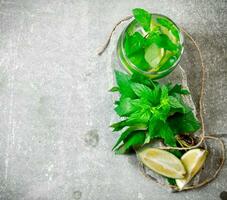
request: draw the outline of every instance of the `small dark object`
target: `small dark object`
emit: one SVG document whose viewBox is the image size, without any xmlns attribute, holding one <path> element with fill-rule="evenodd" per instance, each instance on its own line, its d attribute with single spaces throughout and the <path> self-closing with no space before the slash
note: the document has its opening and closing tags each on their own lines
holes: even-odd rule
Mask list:
<svg viewBox="0 0 227 200">
<path fill-rule="evenodd" d="M 227 200 L 227 191 L 222 191 L 220 194 L 220 196 L 221 200 Z"/>
<path fill-rule="evenodd" d="M 194 138 L 192 137 L 194 136 L 182 134 L 181 135 L 177 135 L 176 138 L 176 139 L 181 146 L 184 147 L 190 147 L 195 145 L 195 143 L 196 143 Z"/>
</svg>

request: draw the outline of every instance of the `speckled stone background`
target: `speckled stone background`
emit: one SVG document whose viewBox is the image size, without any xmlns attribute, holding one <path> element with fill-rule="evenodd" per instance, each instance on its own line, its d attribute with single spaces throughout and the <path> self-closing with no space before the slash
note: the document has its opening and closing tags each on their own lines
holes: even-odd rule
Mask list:
<svg viewBox="0 0 227 200">
<path fill-rule="evenodd" d="M 227 52 L 227 0 L 202 0 L 198 1 L 178 0 L 126 0 L 119 1 L 107 0 L 0 0 L 0 200 L 7 200 L 130 200 L 181 200 L 185 199 L 194 200 L 215 200 L 226 199 L 227 185 L 227 163 L 224 167 L 217 179 L 206 187 L 189 192 L 175 193 L 169 193 L 141 175 L 134 159 L 130 156 L 115 156 L 111 151 L 111 147 L 117 136 L 112 134 L 108 126 L 114 115 L 111 95 L 106 91 L 111 87 L 109 55 L 108 51 L 101 57 L 96 56 L 96 52 L 106 39 L 114 24 L 124 16 L 130 14 L 131 9 L 135 7 L 143 7 L 151 11 L 167 15 L 190 32 L 200 45 L 207 69 L 207 80 L 205 100 L 205 120 L 207 132 L 218 134 L 224 139 L 227 146 Z M 184 62 L 192 65 L 187 70 L 194 100 L 197 104 L 198 99 L 199 67 L 195 49 L 190 48 L 191 57 L 186 56 Z"/>
</svg>

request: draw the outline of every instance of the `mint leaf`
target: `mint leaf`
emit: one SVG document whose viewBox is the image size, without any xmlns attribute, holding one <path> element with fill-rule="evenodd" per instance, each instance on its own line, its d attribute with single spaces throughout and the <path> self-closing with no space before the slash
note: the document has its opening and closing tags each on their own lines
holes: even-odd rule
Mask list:
<svg viewBox="0 0 227 200">
<path fill-rule="evenodd" d="M 119 91 L 119 88 L 115 86 L 113 87 L 108 91 L 111 92 L 115 92 Z"/>
<path fill-rule="evenodd" d="M 148 123 L 149 120 L 151 116 L 151 114 L 150 110 L 138 110 L 138 111 L 131 114 L 128 118 L 128 122 L 141 123 Z"/>
<path fill-rule="evenodd" d="M 168 97 L 168 89 L 164 84 L 161 88 L 161 100 L 163 103 L 167 103 Z"/>
<path fill-rule="evenodd" d="M 137 130 L 145 130 L 147 129 L 147 125 L 145 123 L 141 123 L 141 121 L 137 119 L 136 120 L 132 120 L 126 119 L 128 120 L 124 120 L 116 123 L 114 123 L 109 127 L 112 127 L 114 132 L 116 131 L 120 131 L 121 130 L 125 127 L 129 126 L 132 127 L 137 128 Z"/>
<path fill-rule="evenodd" d="M 155 83 L 153 86 L 154 88 L 150 94 L 150 98 L 149 101 L 151 102 L 152 106 L 156 106 L 160 104 L 161 92 L 161 88 L 159 84 L 156 85 Z"/>
<path fill-rule="evenodd" d="M 180 113 L 176 113 L 168 118 L 167 121 L 167 122 L 171 128 L 176 134 L 181 133 L 191 133 L 196 131 L 200 128 L 200 124 L 194 116 L 194 115 L 191 110 L 190 112 L 189 112 L 185 114 Z"/>
<path fill-rule="evenodd" d="M 135 131 L 137 132 L 132 132 L 128 135 L 127 136 L 125 139 L 126 139 L 123 145 L 122 145 L 118 148 L 114 151 L 118 154 L 122 154 L 126 153 L 129 149 L 129 148 L 144 144 L 145 139 L 146 135 L 144 131 Z"/>
<path fill-rule="evenodd" d="M 122 129 L 126 126 L 127 126 L 127 122 L 126 124 L 127 120 L 124 120 L 116 123 L 114 123 L 111 125 L 109 126 L 113 128 L 113 131 L 120 131 Z"/>
<path fill-rule="evenodd" d="M 131 127 L 129 128 L 123 132 L 119 138 L 116 143 L 113 147 L 112 150 L 114 150 L 120 143 L 126 139 L 129 135 L 130 134 L 133 132 L 140 130 L 140 128 L 138 127 Z"/>
<path fill-rule="evenodd" d="M 181 84 L 177 84 L 173 86 L 171 83 L 169 86 L 169 95 L 174 95 L 175 93 L 180 94 L 187 95 L 185 94 L 190 94 L 190 92 L 188 90 L 184 89 L 183 89 Z"/>
<path fill-rule="evenodd" d="M 131 85 L 132 89 L 137 96 L 141 98 L 150 99 L 151 97 L 152 90 L 148 87 L 145 85 L 138 83 L 132 83 Z"/>
<path fill-rule="evenodd" d="M 171 108 L 171 115 L 172 115 L 177 112 L 179 113 L 183 113 L 185 114 L 193 110 L 186 104 L 184 102 L 180 94 L 175 93 L 175 95 L 174 96 L 170 96 L 170 99 L 172 99 L 172 102 L 169 103 L 172 105 Z M 180 105 L 176 105 L 178 103 L 174 101 L 176 100 L 177 101 L 179 101 L 177 102 L 181 104 L 181 107 Z M 174 103 L 175 105 L 173 105 Z"/>
<path fill-rule="evenodd" d="M 137 67 L 142 70 L 144 71 L 148 71 L 146 70 L 150 69 L 150 67 L 146 60 L 145 61 L 144 54 L 144 49 L 140 49 L 140 51 L 138 51 L 129 56 L 130 61 Z"/>
<path fill-rule="evenodd" d="M 155 41 L 159 39 L 159 35 L 161 34 L 161 31 L 159 27 L 156 27 L 156 29 L 151 31 L 152 32 L 148 32 L 150 33 L 146 36 L 146 42 L 145 40 L 146 44 L 147 47 L 154 43 L 155 43 Z"/>
<path fill-rule="evenodd" d="M 151 139 L 159 137 L 159 133 L 160 129 L 163 124 L 163 123 L 164 122 L 159 119 L 153 116 L 151 119 L 150 118 L 148 132 Z"/>
<path fill-rule="evenodd" d="M 170 185 L 176 185 L 176 180 L 172 178 L 167 177 L 167 180 Z"/>
<path fill-rule="evenodd" d="M 166 50 L 172 51 L 176 51 L 178 48 L 178 46 L 171 41 L 167 35 L 163 34 L 158 34 L 160 35 L 155 35 L 153 39 L 152 37 L 152 41 L 156 44 L 157 44 L 158 47 L 163 48 Z"/>
<path fill-rule="evenodd" d="M 133 131 L 135 130 L 131 128 L 128 128 L 127 130 L 123 132 L 119 138 L 116 143 L 113 147 L 112 150 L 113 150 L 125 139 L 126 139 L 129 134 Z"/>
<path fill-rule="evenodd" d="M 174 108 L 183 113 L 185 113 L 185 108 L 184 107 L 178 99 L 172 96 L 169 96 L 169 104 L 171 108 Z"/>
<path fill-rule="evenodd" d="M 163 139 L 165 144 L 172 146 L 176 146 L 176 141 L 174 133 L 168 125 L 169 124 L 167 124 L 159 119 L 152 117 L 150 121 L 149 128 L 149 135 L 151 139 L 156 138 L 161 138 Z"/>
<path fill-rule="evenodd" d="M 164 143 L 170 146 L 176 146 L 176 141 L 174 133 L 168 125 L 169 124 L 164 123 L 166 124 L 162 124 L 164 125 L 160 127 L 160 129 L 159 133 L 160 137 L 164 140 Z"/>
<path fill-rule="evenodd" d="M 155 84 L 156 84 L 158 83 L 149 78 L 145 76 L 143 76 L 139 73 L 138 72 L 134 72 L 131 77 L 131 81 L 135 83 L 139 83 L 149 87 L 150 89 L 154 89 Z"/>
<path fill-rule="evenodd" d="M 179 30 L 177 30 L 176 26 L 170 21 L 164 18 L 156 18 L 157 22 L 171 31 L 174 36 L 175 36 L 178 41 L 179 39 Z"/>
<path fill-rule="evenodd" d="M 127 97 L 133 98 L 136 97 L 136 96 L 131 88 L 131 85 L 130 76 L 126 74 L 119 71 L 115 71 L 116 81 L 119 88 L 119 92 L 120 92 L 122 96 Z"/>
<path fill-rule="evenodd" d="M 134 17 L 139 24 L 144 28 L 144 30 L 148 32 L 150 29 L 151 16 L 153 16 L 150 13 L 145 10 L 140 8 L 137 8 L 132 10 Z"/>
<path fill-rule="evenodd" d="M 161 89 L 160 105 L 157 107 L 152 108 L 151 111 L 156 118 L 160 120 L 165 122 L 165 121 L 167 118 L 169 114 L 170 110 L 169 99 L 168 94 L 168 90 L 166 86 L 162 86 Z"/>
<path fill-rule="evenodd" d="M 115 109 L 115 110 L 119 116 L 127 116 L 131 113 L 133 112 L 134 108 L 131 102 L 133 101 L 129 98 L 122 98 L 119 103 Z"/>
<path fill-rule="evenodd" d="M 166 105 L 162 105 L 159 109 L 158 107 L 157 112 L 155 112 L 156 117 L 157 117 L 164 122 L 166 121 L 167 117 L 168 117 L 170 112 L 170 108 L 169 104 L 164 104 Z"/>
<path fill-rule="evenodd" d="M 181 85 L 179 84 L 174 85 L 170 84 L 167 85 L 169 92 L 169 103 L 171 107 L 171 112 L 172 114 L 176 112 L 185 113 L 186 113 L 192 110 L 189 106 L 185 104 L 181 96 L 181 94 L 189 94 L 189 92 L 187 90 L 183 89 Z"/>
<path fill-rule="evenodd" d="M 125 97 L 121 98 L 116 107 L 115 110 L 119 116 L 123 117 L 124 116 L 129 116 L 131 113 L 136 112 L 144 112 L 144 110 L 146 110 L 150 108 L 148 101 L 144 99 L 136 99 L 124 98 Z"/>
<path fill-rule="evenodd" d="M 172 22 L 164 18 L 161 18 L 157 17 L 156 19 L 158 23 L 167 28 L 167 29 L 171 29 L 171 28 L 173 24 L 171 23 Z"/>
<path fill-rule="evenodd" d="M 153 82 L 153 86 L 151 87 L 155 87 L 152 89 L 145 85 L 140 83 L 132 83 L 131 85 L 132 89 L 136 95 L 142 99 L 145 99 L 149 101 L 152 105 L 156 105 L 160 103 L 160 98 L 163 98 L 160 96 L 164 94 L 161 93 L 163 92 L 159 85 L 157 87 Z M 165 88 L 165 95 L 168 96 L 168 90 L 169 89 Z"/>
<path fill-rule="evenodd" d="M 136 52 L 141 51 L 139 50 L 143 49 L 145 43 L 145 39 L 144 38 L 139 32 L 135 32 L 132 36 L 126 35 L 125 40 L 125 45 L 124 43 L 126 55 L 129 57 Z"/>
<path fill-rule="evenodd" d="M 145 110 L 149 109 L 148 110 L 150 109 L 150 105 L 148 101 L 146 99 L 142 98 L 143 99 L 133 99 L 132 102 L 133 107 L 134 105 L 135 111 L 140 111 Z"/>
</svg>

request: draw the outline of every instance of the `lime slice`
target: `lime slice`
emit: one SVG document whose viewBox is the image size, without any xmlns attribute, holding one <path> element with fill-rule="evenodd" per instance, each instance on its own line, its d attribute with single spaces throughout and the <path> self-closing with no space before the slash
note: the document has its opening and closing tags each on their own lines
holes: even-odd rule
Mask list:
<svg viewBox="0 0 227 200">
<path fill-rule="evenodd" d="M 162 48 L 160 48 L 155 44 L 154 43 L 149 46 L 149 47 L 145 49 L 145 53 L 144 57 L 147 62 L 152 68 L 156 68 L 158 66 L 164 55 L 164 49 Z"/>
<path fill-rule="evenodd" d="M 154 28 L 158 26 L 156 22 L 152 19 L 151 18 L 150 26 L 150 30 L 154 30 Z"/>
<path fill-rule="evenodd" d="M 173 54 L 171 51 L 166 50 L 165 52 L 164 50 L 164 54 L 162 58 L 162 59 L 159 64 L 158 67 L 155 68 L 155 71 L 157 71 L 170 59 Z M 154 69 L 149 70 L 152 71 L 154 71 Z"/>
<path fill-rule="evenodd" d="M 192 149 L 194 150 L 190 150 L 184 154 L 181 158 L 181 160 L 187 172 L 187 175 L 182 179 L 178 179 L 177 178 L 176 183 L 180 190 L 182 190 L 189 181 L 196 175 L 203 165 L 206 159 L 208 153 L 206 150 L 200 149 Z"/>
<path fill-rule="evenodd" d="M 186 172 L 184 167 L 180 160 L 175 156 L 169 152 L 167 151 L 155 148 L 143 148 L 145 149 L 141 149 L 138 153 L 138 156 L 139 158 L 142 162 L 144 164 L 149 168 L 154 171 L 164 176 L 172 178 L 182 178 L 185 176 Z"/>
</svg>

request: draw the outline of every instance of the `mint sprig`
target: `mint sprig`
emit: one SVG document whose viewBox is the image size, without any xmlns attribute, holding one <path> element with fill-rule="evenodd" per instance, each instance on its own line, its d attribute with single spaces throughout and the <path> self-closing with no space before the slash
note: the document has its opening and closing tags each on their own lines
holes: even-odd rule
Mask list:
<svg viewBox="0 0 227 200">
<path fill-rule="evenodd" d="M 134 17 L 137 21 L 144 29 L 145 31 L 149 31 L 150 30 L 150 26 L 151 18 L 152 17 L 150 13 L 147 11 L 143 9 L 139 8 L 136 8 L 132 10 Z"/>
<path fill-rule="evenodd" d="M 169 84 L 162 85 L 138 74 L 129 75 L 119 71 L 115 71 L 117 86 L 112 88 L 112 92 L 119 92 L 120 96 L 118 101 L 115 102 L 115 110 L 118 115 L 123 118 L 122 121 L 112 124 L 113 131 L 123 131 L 117 142 L 114 146 L 113 149 L 116 153 L 121 154 L 125 153 L 133 147 L 140 146 L 155 139 L 161 139 L 167 146 L 176 146 L 177 142 L 174 135 L 181 134 L 187 134 L 195 132 L 200 128 L 200 124 L 192 112 L 191 108 L 183 102 L 181 95 L 190 94 L 187 90 L 182 88 L 179 84 L 175 85 Z"/>
</svg>

